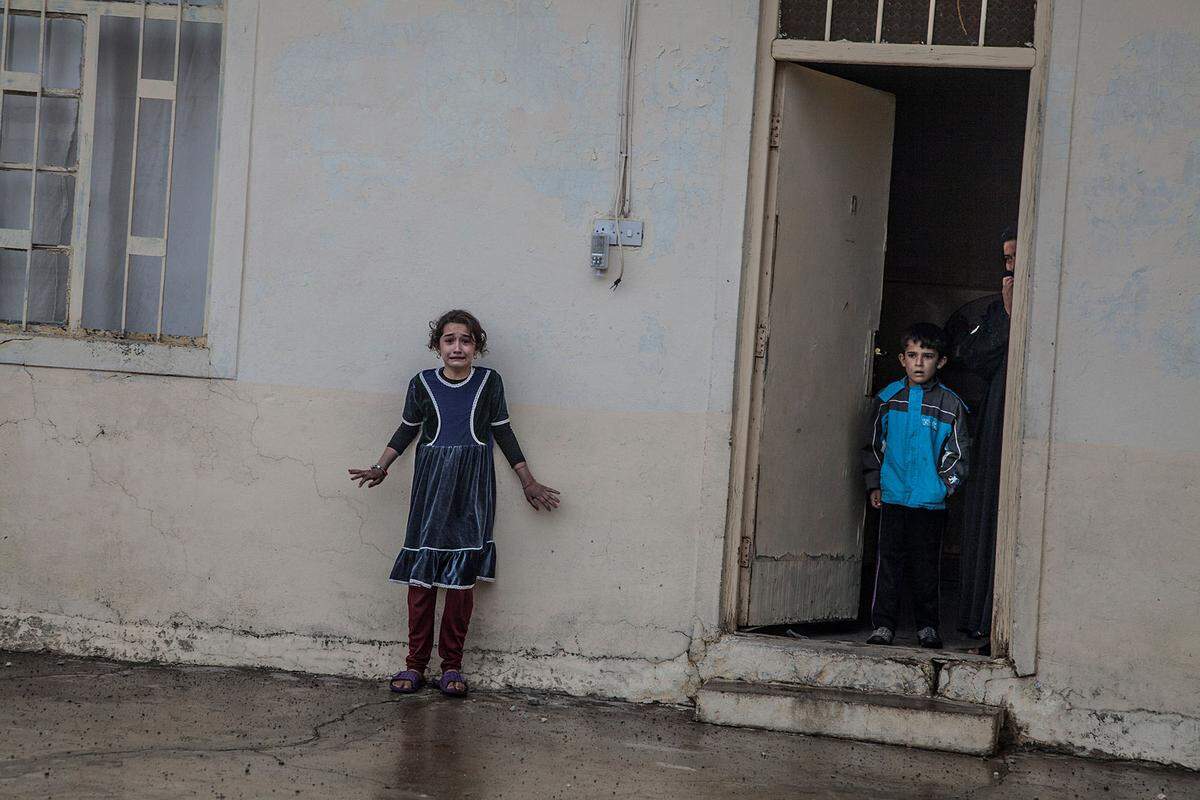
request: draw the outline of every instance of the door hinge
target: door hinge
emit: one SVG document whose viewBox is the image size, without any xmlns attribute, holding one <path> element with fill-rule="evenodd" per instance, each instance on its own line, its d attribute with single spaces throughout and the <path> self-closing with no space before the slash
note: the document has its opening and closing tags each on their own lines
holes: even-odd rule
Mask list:
<svg viewBox="0 0 1200 800">
<path fill-rule="evenodd" d="M 739 567 L 746 568 L 750 566 L 752 546 L 752 541 L 750 537 L 742 537 L 740 542 L 738 562 Z"/>
<path fill-rule="evenodd" d="M 873 386 L 876 363 L 877 360 L 882 354 L 878 346 L 879 330 L 873 330 L 868 333 L 865 357 L 864 373 L 864 395 L 868 397 L 874 395 Z"/>
<path fill-rule="evenodd" d="M 775 114 L 770 117 L 769 148 L 778 148 L 780 145 L 782 122 L 781 115 Z"/>
<path fill-rule="evenodd" d="M 759 323 L 756 328 L 755 353 L 755 358 L 764 358 L 767 352 L 769 337 L 767 326 L 765 323 Z"/>
</svg>

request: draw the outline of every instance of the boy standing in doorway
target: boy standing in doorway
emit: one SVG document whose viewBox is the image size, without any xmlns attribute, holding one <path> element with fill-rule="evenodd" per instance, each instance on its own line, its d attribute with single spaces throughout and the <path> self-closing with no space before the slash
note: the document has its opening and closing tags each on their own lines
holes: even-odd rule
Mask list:
<svg viewBox="0 0 1200 800">
<path fill-rule="evenodd" d="M 938 631 L 941 539 L 945 523 L 945 498 L 958 489 L 968 473 L 969 437 L 964 419 L 967 409 L 957 395 L 939 382 L 937 374 L 947 361 L 944 334 L 938 326 L 919 322 L 903 333 L 900 360 L 907 378 L 890 384 L 877 395 L 869 442 L 863 450 L 864 477 L 872 506 L 881 511 L 877 564 L 872 613 L 873 632 L 866 642 L 873 644 L 891 644 L 897 628 L 902 591 L 906 588 L 911 599 L 919 643 L 924 648 L 940 648 L 943 644 Z"/>
</svg>

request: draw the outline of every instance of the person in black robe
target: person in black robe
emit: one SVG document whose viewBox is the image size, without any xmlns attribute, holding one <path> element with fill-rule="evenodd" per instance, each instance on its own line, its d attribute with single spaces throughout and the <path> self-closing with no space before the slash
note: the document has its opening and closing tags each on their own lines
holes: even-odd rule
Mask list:
<svg viewBox="0 0 1200 800">
<path fill-rule="evenodd" d="M 981 318 L 956 338 L 953 352 L 960 367 L 973 373 L 983 381 L 985 387 L 977 408 L 973 436 L 976 449 L 971 478 L 964 488 L 964 504 L 961 547 L 958 629 L 970 637 L 983 640 L 977 651 L 989 654 L 993 598 L 995 556 L 1009 336 L 1016 254 L 1016 231 L 1013 227 L 1002 234 L 1004 269 L 1001 279 L 1001 292 L 988 303 Z"/>
</svg>

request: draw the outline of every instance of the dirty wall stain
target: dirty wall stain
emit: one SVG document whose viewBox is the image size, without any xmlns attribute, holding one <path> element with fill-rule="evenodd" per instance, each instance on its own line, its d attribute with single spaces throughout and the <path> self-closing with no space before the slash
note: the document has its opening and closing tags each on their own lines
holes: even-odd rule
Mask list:
<svg viewBox="0 0 1200 800">
<path fill-rule="evenodd" d="M 361 2 L 340 9 L 334 28 L 286 44 L 270 67 L 269 83 L 276 101 L 295 115 L 300 146 L 296 158 L 318 164 L 333 199 L 375 203 L 388 192 L 407 191 L 500 165 L 540 195 L 559 201 L 564 221 L 575 222 L 606 212 L 611 197 L 616 138 L 619 25 L 597 11 L 567 14 L 546 2 L 489 2 L 398 15 L 392 2 Z M 653 255 L 672 252 L 691 213 L 711 207 L 719 179 L 728 87 L 728 38 L 716 35 L 702 47 L 646 43 L 635 68 L 635 156 L 632 176 L 639 217 L 655 220 L 646 252 Z"/>
<path fill-rule="evenodd" d="M 1200 318 L 1194 298 L 1200 291 L 1200 274 L 1193 268 L 1200 255 L 1200 226 L 1196 225 L 1200 194 L 1200 39 L 1181 31 L 1146 33 L 1132 38 L 1125 44 L 1102 92 L 1094 97 L 1088 120 L 1094 148 L 1079 187 L 1086 214 L 1088 251 L 1105 259 L 1126 262 L 1129 277 L 1117 292 L 1104 285 L 1104 272 L 1078 267 L 1086 277 L 1079 283 L 1070 315 L 1081 321 L 1093 315 L 1096 334 L 1111 338 L 1120 352 L 1148 351 L 1165 373 L 1188 380 L 1200 378 Z"/>
<path fill-rule="evenodd" d="M 661 45 L 652 62 L 638 77 L 643 94 L 638 109 L 649 118 L 645 135 L 649 140 L 639 148 L 640 160 L 634 179 L 635 190 L 642 193 L 656 224 L 648 241 L 652 254 L 659 255 L 672 252 L 679 243 L 679 232 L 693 227 L 695 213 L 715 206 L 723 151 L 726 98 L 729 89 L 728 58 L 729 40 L 722 36 L 715 36 L 700 49 L 684 49 L 679 46 Z M 708 246 L 705 236 L 690 242 L 692 249 L 703 250 Z"/>
<path fill-rule="evenodd" d="M 542 194 L 562 199 L 566 214 L 581 218 L 608 193 L 609 171 L 595 153 L 611 151 L 616 136 L 609 112 L 616 105 L 615 82 L 595 79 L 616 72 L 619 42 L 610 41 L 591 24 L 562 19 L 554 6 L 543 2 L 473 3 L 398 14 L 394 2 L 356 3 L 339 11 L 337 28 L 287 44 L 271 68 L 271 85 L 280 102 L 293 106 L 308 129 L 306 146 L 317 158 L 333 192 L 361 198 L 373 183 L 396 184 L 422 175 L 421 187 L 503 163 Z M 374 129 L 386 132 L 378 137 L 363 133 Z"/>
</svg>

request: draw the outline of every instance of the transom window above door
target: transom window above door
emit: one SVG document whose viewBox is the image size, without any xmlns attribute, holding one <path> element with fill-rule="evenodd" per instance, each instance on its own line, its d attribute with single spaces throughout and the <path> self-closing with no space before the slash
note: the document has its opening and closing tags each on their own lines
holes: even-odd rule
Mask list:
<svg viewBox="0 0 1200 800">
<path fill-rule="evenodd" d="M 778 38 L 814 41 L 844 41 L 866 43 L 947 46 L 1033 47 L 1036 0 L 781 0 Z"/>
</svg>

